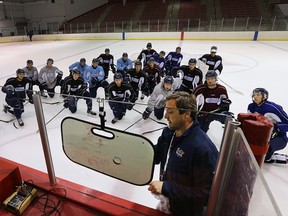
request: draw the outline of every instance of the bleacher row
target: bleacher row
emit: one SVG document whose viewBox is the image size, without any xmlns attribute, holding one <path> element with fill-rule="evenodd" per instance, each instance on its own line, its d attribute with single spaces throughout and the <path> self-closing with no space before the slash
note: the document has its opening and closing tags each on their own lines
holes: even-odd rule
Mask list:
<svg viewBox="0 0 288 216">
<path fill-rule="evenodd" d="M 100 7 L 94 9 L 84 14 L 74 18 L 66 22 L 67 24 L 80 23 L 85 23 L 98 22 L 102 23 L 109 22 L 125 21 L 150 20 L 152 21 L 170 19 L 172 18 L 177 19 L 205 19 L 216 18 L 214 17 L 208 17 L 208 8 L 214 7 L 214 5 L 209 5 L 215 1 L 203 0 L 159 0 L 127 0 L 125 5 L 123 5 L 123 0 L 109 0 L 108 3 Z M 257 3 L 257 0 L 219 0 L 222 18 L 247 17 L 260 17 L 262 13 Z M 288 2 L 288 0 L 277 0 L 279 3 Z M 275 0 L 266 0 L 269 1 L 274 2 Z M 217 8 L 213 8 L 213 10 L 217 10 Z"/>
</svg>

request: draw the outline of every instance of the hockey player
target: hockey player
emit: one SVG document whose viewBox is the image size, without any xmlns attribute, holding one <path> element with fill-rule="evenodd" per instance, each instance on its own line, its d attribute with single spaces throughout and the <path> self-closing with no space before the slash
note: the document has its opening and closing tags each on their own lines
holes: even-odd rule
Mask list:
<svg viewBox="0 0 288 216">
<path fill-rule="evenodd" d="M 152 56 L 149 60 L 148 65 L 145 66 L 143 70 L 146 75 L 147 79 L 148 89 L 148 95 L 152 94 L 153 91 L 156 85 L 161 82 L 160 73 L 160 68 L 155 63 L 155 61 L 153 57 Z M 146 94 L 142 94 L 141 97 L 141 99 L 144 99 L 144 95 Z"/>
<path fill-rule="evenodd" d="M 16 77 L 10 78 L 8 79 L 2 88 L 2 92 L 6 93 L 5 101 L 7 102 L 8 106 L 4 104 L 4 110 L 2 110 L 6 113 L 8 112 L 16 116 L 17 121 L 20 126 L 24 126 L 24 123 L 21 117 L 22 113 L 24 112 L 24 108 L 23 101 L 25 101 L 26 95 L 28 96 L 29 100 L 29 102 L 33 104 L 32 95 L 32 84 L 30 79 L 26 77 L 25 78 L 25 73 L 23 69 L 17 69 L 16 73 Z"/>
<path fill-rule="evenodd" d="M 221 56 L 217 55 L 216 56 L 217 48 L 216 46 L 212 46 L 210 52 L 210 54 L 206 54 L 199 58 L 199 60 L 200 60 L 205 63 L 205 64 L 209 66 L 209 69 L 207 70 L 212 70 L 216 72 L 218 76 L 219 75 L 220 75 L 223 69 L 222 60 Z"/>
<path fill-rule="evenodd" d="M 97 91 L 99 87 L 103 87 L 105 91 L 105 97 L 107 93 L 107 88 L 109 84 L 105 79 L 104 81 L 105 73 L 102 66 L 99 66 L 99 64 L 100 60 L 95 58 L 92 61 L 92 65 L 88 67 L 86 71 L 84 73 L 84 81 L 89 84 L 89 91 L 92 97 L 95 98 L 96 98 L 97 94 Z"/>
<path fill-rule="evenodd" d="M 38 80 L 38 72 L 37 68 L 33 66 L 33 61 L 31 60 L 27 60 L 27 65 L 23 69 L 26 75 L 25 76 L 31 80 L 32 88 L 32 90 L 34 85 L 40 86 L 39 87 L 40 91 L 43 92 L 43 90 L 44 90 L 42 86 Z M 45 98 L 45 95 L 47 98 L 47 95 L 43 94 Z"/>
<path fill-rule="evenodd" d="M 126 74 L 126 77 L 124 77 L 124 80 L 128 81 L 128 83 L 130 83 L 135 93 L 135 96 L 132 102 L 135 103 L 135 102 L 138 98 L 139 94 L 139 91 L 141 91 L 143 96 L 145 94 L 149 95 L 145 92 L 144 91 L 148 89 L 147 84 L 146 77 L 146 76 L 142 69 L 142 64 L 140 61 L 136 61 L 135 64 L 135 68 L 133 69 L 128 70 Z M 145 88 L 146 86 L 147 88 Z"/>
<path fill-rule="evenodd" d="M 38 79 L 41 85 L 41 88 L 45 89 L 47 92 L 50 98 L 53 98 L 55 94 L 55 87 L 57 86 L 61 86 L 63 81 L 62 78 L 63 74 L 64 73 L 57 68 L 58 67 L 53 66 L 54 61 L 52 60 L 54 59 L 49 58 L 47 61 L 47 65 L 42 68 L 41 69 L 38 76 Z M 45 97 L 46 96 L 47 97 L 44 92 L 43 90 L 41 93 L 41 96 Z"/>
<path fill-rule="evenodd" d="M 76 62 L 70 65 L 69 67 L 70 75 L 72 75 L 73 69 L 76 68 L 80 71 L 80 77 L 84 78 L 84 73 L 85 71 L 88 67 L 87 63 L 86 65 L 86 60 L 85 58 L 81 58 L 79 62 Z"/>
<path fill-rule="evenodd" d="M 147 49 L 142 50 L 139 55 L 137 59 L 137 61 L 140 61 L 141 62 L 143 58 L 143 63 L 144 67 L 147 65 L 149 60 L 152 56 L 157 54 L 157 53 L 153 48 L 152 50 L 152 45 L 151 43 L 147 43 L 146 47 Z"/>
<path fill-rule="evenodd" d="M 172 75 L 171 73 L 173 68 L 177 68 L 180 67 L 181 62 L 183 58 L 183 55 L 181 53 L 181 47 L 176 47 L 176 48 L 175 52 L 170 52 L 165 58 L 166 61 L 165 68 L 167 72 L 166 75 Z"/>
<path fill-rule="evenodd" d="M 158 66 L 159 66 L 160 70 L 160 74 L 162 78 L 163 77 L 165 72 L 163 71 L 165 71 L 165 67 L 164 67 L 166 62 L 165 57 L 165 53 L 164 51 L 160 51 L 160 53 L 158 54 L 156 54 L 152 56 L 155 60 L 155 64 Z"/>
<path fill-rule="evenodd" d="M 224 125 L 227 115 L 233 115 L 232 113 L 228 112 L 231 102 L 228 98 L 227 91 L 225 87 L 217 83 L 217 73 L 214 71 L 208 71 L 205 76 L 206 80 L 204 84 L 200 85 L 195 89 L 194 88 L 193 94 L 196 96 L 199 114 L 197 119 L 199 122 L 201 128 L 204 132 L 208 131 L 210 123 L 215 120 L 220 122 Z"/>
<path fill-rule="evenodd" d="M 143 119 L 145 120 L 149 117 L 153 110 L 154 110 L 154 114 L 157 119 L 159 120 L 163 118 L 164 112 L 164 108 L 166 97 L 170 95 L 174 92 L 175 88 L 175 86 L 173 86 L 173 81 L 174 81 L 172 76 L 166 76 L 161 83 L 158 84 L 154 89 L 148 101 L 148 106 L 145 110 L 142 115 Z"/>
<path fill-rule="evenodd" d="M 114 59 L 113 55 L 110 54 L 110 50 L 111 49 L 107 48 L 105 49 L 105 53 L 100 55 L 97 59 L 101 60 L 100 61 L 100 65 L 103 67 L 105 74 L 104 80 L 105 79 L 107 79 L 109 74 L 109 70 L 111 67 L 112 72 L 115 73 L 116 71 L 114 64 Z"/>
<path fill-rule="evenodd" d="M 117 61 L 117 72 L 122 74 L 123 77 L 125 77 L 125 73 L 130 69 L 133 68 L 133 64 L 131 60 L 131 59 L 128 58 L 128 54 L 127 53 L 123 53 L 122 56 L 122 58 L 119 58 Z"/>
<path fill-rule="evenodd" d="M 178 77 L 181 79 L 182 79 L 182 83 L 179 89 L 179 91 L 184 91 L 190 94 L 191 94 L 194 89 L 199 85 L 202 84 L 203 75 L 201 70 L 197 68 L 196 67 L 197 60 L 193 58 L 191 58 L 188 63 L 188 66 L 184 65 L 183 65 L 178 69 L 174 71 L 178 74 L 174 75 Z"/>
<path fill-rule="evenodd" d="M 113 112 L 114 117 L 110 123 L 114 124 L 119 120 L 121 120 L 126 113 L 126 109 L 131 110 L 133 105 L 128 103 L 132 101 L 133 101 L 135 95 L 131 85 L 127 83 L 123 82 L 123 77 L 121 73 L 115 73 L 114 76 L 114 81 L 110 83 L 108 87 L 109 96 L 110 102 L 109 100 L 109 105 Z"/>
<path fill-rule="evenodd" d="M 92 103 L 91 94 L 86 90 L 88 85 L 84 84 L 84 80 L 80 75 L 80 71 L 76 68 L 75 67 L 72 71 L 72 76 L 70 75 L 65 78 L 63 82 L 63 84 L 61 88 L 61 93 L 64 98 L 65 96 L 64 103 L 64 107 L 69 109 L 74 114 L 77 110 L 77 100 L 84 96 L 84 100 L 86 100 L 87 109 L 87 113 L 92 115 L 96 115 L 96 112 L 92 111 Z"/>
<path fill-rule="evenodd" d="M 248 104 L 248 113 L 258 113 L 263 115 L 273 122 L 274 128 L 270 140 L 269 144 L 269 148 L 264 161 L 266 163 L 287 163 L 287 156 L 282 157 L 278 154 L 273 152 L 286 148 L 288 138 L 286 134 L 288 130 L 288 117 L 286 113 L 281 106 L 275 103 L 268 100 L 269 93 L 266 89 L 262 88 L 255 88 L 252 93 L 252 97 L 253 103 Z"/>
</svg>

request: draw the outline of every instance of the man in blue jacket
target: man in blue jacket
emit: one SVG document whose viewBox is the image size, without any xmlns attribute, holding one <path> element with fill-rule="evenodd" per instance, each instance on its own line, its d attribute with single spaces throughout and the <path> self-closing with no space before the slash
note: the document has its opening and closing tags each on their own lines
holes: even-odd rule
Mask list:
<svg viewBox="0 0 288 216">
<path fill-rule="evenodd" d="M 203 215 L 204 208 L 207 204 L 213 177 L 213 172 L 215 171 L 218 152 L 215 146 L 206 134 L 201 129 L 196 119 L 197 115 L 197 105 L 195 96 L 180 91 L 174 93 L 166 98 L 166 102 L 165 107 L 166 111 L 165 116 L 168 122 L 168 128 L 164 129 L 155 148 L 155 164 L 160 163 L 160 181 L 152 181 L 149 186 L 148 190 L 154 194 L 159 196 L 162 204 L 167 204 L 164 206 L 158 206 L 159 209 L 166 212 L 170 211 L 173 215 L 190 216 L 194 216 Z"/>
</svg>

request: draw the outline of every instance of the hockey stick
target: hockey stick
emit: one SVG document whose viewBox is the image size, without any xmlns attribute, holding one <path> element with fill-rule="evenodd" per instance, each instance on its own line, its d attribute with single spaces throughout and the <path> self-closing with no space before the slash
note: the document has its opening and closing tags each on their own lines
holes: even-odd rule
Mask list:
<svg viewBox="0 0 288 216">
<path fill-rule="evenodd" d="M 4 120 L 0 119 L 0 122 L 9 123 L 17 119 L 14 118 L 9 120 Z"/>
<path fill-rule="evenodd" d="M 168 125 L 166 123 L 162 122 L 160 122 L 150 117 L 147 117 L 150 119 L 155 122 L 159 124 L 166 125 Z M 143 113 L 138 110 L 134 108 L 132 108 L 133 110 L 142 115 Z"/>
<path fill-rule="evenodd" d="M 237 90 L 222 80 L 218 77 L 217 79 L 219 80 L 231 89 L 237 93 L 241 95 L 244 95 L 241 91 Z"/>
<path fill-rule="evenodd" d="M 43 104 L 56 105 L 57 104 L 64 103 L 64 101 L 48 102 L 42 101 Z"/>
<path fill-rule="evenodd" d="M 131 125 L 124 130 L 125 132 L 127 130 L 142 120 L 142 116 L 141 118 Z"/>
<path fill-rule="evenodd" d="M 142 135 L 155 132 L 165 128 L 167 127 L 163 127 L 149 131 L 144 132 L 140 135 Z"/>
<path fill-rule="evenodd" d="M 47 126 L 47 124 L 48 124 L 54 119 L 65 109 L 67 108 L 63 107 L 57 114 L 52 117 L 49 121 L 45 123 L 45 126 Z M 39 128 L 36 132 L 37 134 L 39 132 Z"/>
</svg>

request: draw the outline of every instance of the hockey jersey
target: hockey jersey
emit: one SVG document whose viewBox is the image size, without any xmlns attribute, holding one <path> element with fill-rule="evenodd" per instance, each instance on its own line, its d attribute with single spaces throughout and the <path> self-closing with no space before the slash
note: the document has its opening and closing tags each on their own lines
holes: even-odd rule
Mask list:
<svg viewBox="0 0 288 216">
<path fill-rule="evenodd" d="M 147 65 L 148 62 L 151 57 L 153 57 L 153 55 L 159 54 L 153 49 L 152 48 L 149 52 L 147 49 L 145 49 L 141 51 L 137 59 L 137 60 L 141 61 L 143 58 L 143 64 L 144 66 Z"/>
<path fill-rule="evenodd" d="M 23 69 L 26 75 L 26 77 L 30 78 L 32 81 L 36 82 L 38 79 L 38 71 L 36 67 L 32 66 L 32 67 L 30 70 L 28 67 L 24 67 Z"/>
<path fill-rule="evenodd" d="M 199 60 L 200 60 L 205 63 L 205 64 L 209 66 L 209 69 L 207 70 L 212 70 L 216 71 L 218 75 L 221 74 L 222 70 L 223 70 L 222 59 L 219 55 L 215 55 L 214 57 L 210 54 L 206 54 L 199 58 Z"/>
<path fill-rule="evenodd" d="M 190 90 L 191 91 L 197 87 L 198 85 L 202 84 L 203 75 L 201 70 L 195 67 L 193 70 L 190 70 L 189 66 L 182 65 L 178 70 L 177 68 L 177 73 L 179 73 L 179 77 L 182 78 L 182 83 L 181 85 L 186 88 Z"/>
<path fill-rule="evenodd" d="M 99 81 L 102 81 L 104 78 L 105 74 L 102 66 L 97 66 L 95 69 L 92 64 L 90 67 L 89 65 L 87 69 L 84 73 L 84 79 L 85 83 L 88 83 L 89 84 L 89 88 L 92 88 L 96 86 L 96 84 L 94 84 L 90 81 L 94 78 L 95 78 Z"/>
<path fill-rule="evenodd" d="M 2 88 L 2 92 L 7 93 L 5 87 L 9 85 L 12 85 L 14 88 L 14 92 L 12 95 L 8 95 L 11 97 L 11 96 L 15 96 L 20 99 L 26 99 L 26 93 L 28 97 L 31 98 L 33 92 L 32 91 L 32 87 L 31 80 L 28 78 L 24 77 L 21 81 L 16 78 L 18 77 L 14 77 L 12 78 L 8 78 L 6 82 Z"/>
<path fill-rule="evenodd" d="M 133 90 L 131 85 L 127 83 L 123 82 L 122 81 L 121 86 L 118 87 L 114 81 L 112 82 L 111 82 L 107 88 L 108 89 L 109 97 L 111 100 L 122 101 L 123 101 L 126 96 L 128 96 L 130 101 L 133 101 L 135 96 L 135 94 Z"/>
<path fill-rule="evenodd" d="M 80 72 L 80 77 L 84 78 L 84 73 L 87 69 L 89 67 L 86 63 L 83 67 L 80 63 L 81 62 L 76 62 L 72 64 L 69 66 L 69 71 L 74 70 L 72 69 L 76 67 Z"/>
<path fill-rule="evenodd" d="M 63 72 L 58 69 L 58 68 L 54 66 L 50 67 L 44 66 L 40 71 L 38 76 L 38 80 L 41 84 L 46 82 L 47 86 L 48 89 L 52 89 L 56 86 L 57 82 L 57 78 L 56 78 L 58 74 L 63 74 Z"/>
<path fill-rule="evenodd" d="M 128 57 L 126 61 L 123 60 L 123 58 L 119 58 L 117 61 L 117 70 L 123 71 L 125 69 L 127 70 L 133 68 L 133 64 L 131 60 L 130 60 Z"/>
<path fill-rule="evenodd" d="M 167 63 L 168 60 L 169 61 L 171 62 L 171 66 L 174 68 L 175 67 L 179 67 L 183 58 L 183 55 L 180 53 L 177 54 L 176 52 L 170 52 L 166 57 L 165 59 Z"/>
<path fill-rule="evenodd" d="M 61 89 L 61 94 L 68 95 L 68 94 L 73 95 L 82 96 L 82 93 L 86 90 L 87 86 L 84 83 L 84 79 L 80 77 L 76 80 L 74 80 L 72 76 L 67 76 L 64 80 Z"/>
</svg>

